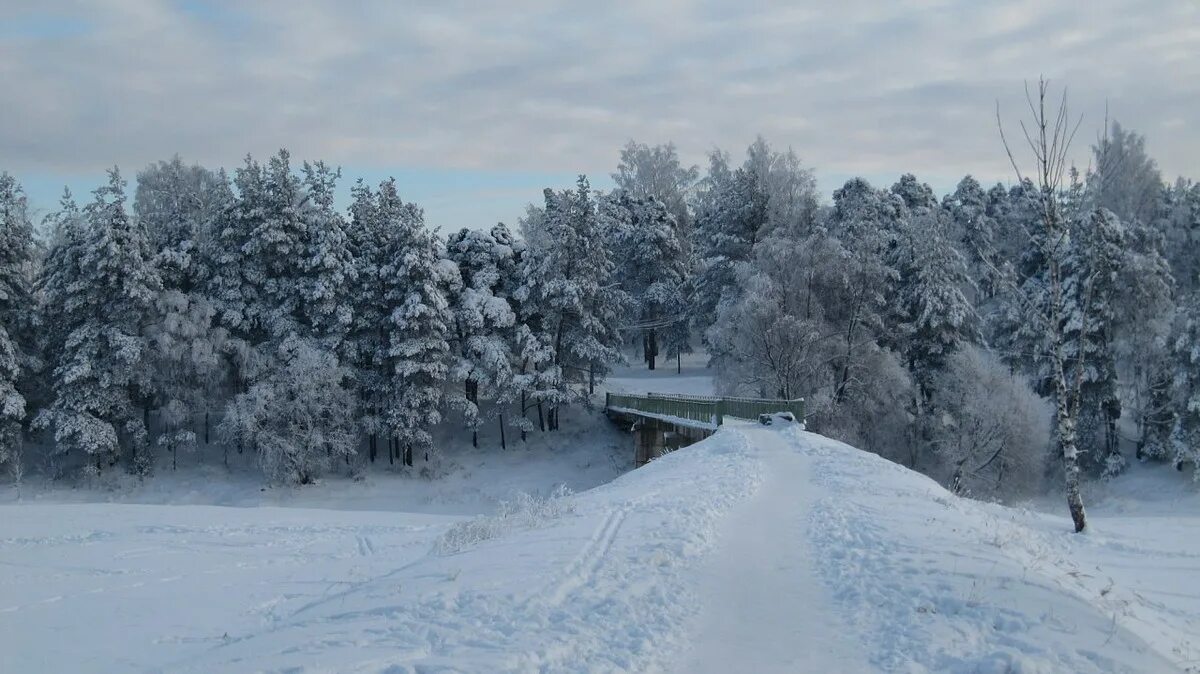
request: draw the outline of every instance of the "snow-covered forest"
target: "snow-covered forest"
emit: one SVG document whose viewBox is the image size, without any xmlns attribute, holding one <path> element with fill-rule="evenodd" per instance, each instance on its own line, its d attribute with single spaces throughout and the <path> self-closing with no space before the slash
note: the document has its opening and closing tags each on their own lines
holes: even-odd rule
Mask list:
<svg viewBox="0 0 1200 674">
<path fill-rule="evenodd" d="M 16 176 L 0 176 L 0 461 L 15 481 L 29 470 L 69 479 L 119 470 L 153 478 L 202 446 L 254 456 L 268 481 L 306 484 L 332 471 L 404 470 L 437 455 L 436 428 L 496 429 L 497 452 L 560 427 L 561 410 L 596 404 L 592 395 L 613 367 L 631 358 L 649 368 L 671 368 L 694 349 L 708 354 L 721 393 L 808 400 L 810 428 L 933 476 L 957 494 L 1007 498 L 1039 492 L 1049 480 L 1112 477 L 1136 460 L 1200 475 L 1200 183 L 1161 176 L 1142 136 L 1114 121 L 1095 136 L 1087 165 L 1074 166 L 1046 151 L 1022 165 L 1025 138 L 1013 139 L 1015 179 L 988 186 L 968 175 L 943 196 L 907 172 L 887 186 L 852 178 L 831 195 L 823 194 L 797 152 L 757 139 L 742 154 L 713 150 L 705 170 L 682 163 L 675 146 L 630 143 L 621 149 L 611 191 L 595 191 L 583 175 L 575 185 L 548 187 L 519 222 L 448 232 L 434 228 L 396 182 L 355 183 L 345 212 L 334 203 L 340 171 L 321 161 L 295 162 L 286 151 L 227 170 L 191 165 L 177 157 L 143 168 L 132 181 L 116 169 L 88 198 L 65 192 L 56 211 L 34 219 Z M 1057 128 L 1051 99 L 1040 139 L 1065 144 L 1070 128 Z"/>
</svg>

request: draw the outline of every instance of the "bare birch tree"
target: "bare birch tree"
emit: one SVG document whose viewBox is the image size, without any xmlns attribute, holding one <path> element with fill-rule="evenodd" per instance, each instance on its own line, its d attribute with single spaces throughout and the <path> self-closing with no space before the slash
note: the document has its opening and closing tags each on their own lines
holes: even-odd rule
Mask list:
<svg viewBox="0 0 1200 674">
<path fill-rule="evenodd" d="M 1049 82 L 1041 77 L 1034 92 L 1026 84 L 1026 99 L 1031 119 L 1020 123 L 1023 137 L 1032 155 L 1032 173 L 1023 171 L 1006 136 L 997 103 L 997 123 L 1002 142 L 1018 181 L 1030 180 L 1036 189 L 1027 192 L 1037 215 L 1037 222 L 1026 225 L 1025 234 L 1043 262 L 1043 278 L 1020 281 L 1010 278 L 1008 285 L 1030 329 L 1041 333 L 1040 346 L 1045 352 L 1039 355 L 1047 359 L 1055 405 L 1055 435 L 1056 449 L 1063 464 L 1067 503 L 1076 533 L 1086 529 L 1086 514 L 1081 494 L 1077 422 L 1079 413 L 1084 367 L 1071 368 L 1068 359 L 1068 291 L 1064 265 L 1070 246 L 1070 228 L 1061 204 L 1061 193 L 1067 173 L 1069 148 L 1081 121 L 1070 118 L 1065 88 L 1056 109 L 1048 99 Z M 1081 320 L 1090 321 L 1090 282 L 1084 280 L 1076 286 L 1081 295 Z"/>
</svg>

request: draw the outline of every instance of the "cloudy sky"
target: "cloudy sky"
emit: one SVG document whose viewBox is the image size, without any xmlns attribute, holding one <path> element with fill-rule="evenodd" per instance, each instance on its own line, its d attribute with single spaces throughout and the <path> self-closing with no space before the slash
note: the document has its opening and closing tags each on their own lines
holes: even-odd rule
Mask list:
<svg viewBox="0 0 1200 674">
<path fill-rule="evenodd" d="M 827 191 L 854 174 L 887 184 L 907 170 L 945 191 L 967 172 L 989 181 L 1009 176 L 995 128 L 995 106 L 1014 122 L 1023 108 L 1023 81 L 1041 74 L 1070 88 L 1071 108 L 1085 116 L 1077 158 L 1086 164 L 1086 145 L 1102 127 L 1105 113 L 1144 134 L 1165 175 L 1200 175 L 1200 0 L 980 1 L 974 0 L 659 2 L 378 2 L 130 0 L 79 2 L 5 0 L 0 8 L 0 168 L 20 177 L 38 209 L 51 207 L 64 183 L 81 192 L 98 184 L 106 167 L 118 163 L 130 176 L 150 161 L 177 153 L 189 161 L 234 167 L 247 152 L 263 157 L 285 145 L 298 158 L 321 158 L 342 166 L 347 178 L 397 176 L 405 196 L 425 206 L 430 223 L 448 228 L 510 221 L 547 185 L 567 186 L 582 171 L 603 187 L 624 141 L 675 142 L 686 160 L 699 164 L 714 146 L 740 155 L 756 134 L 796 150 Z"/>
</svg>

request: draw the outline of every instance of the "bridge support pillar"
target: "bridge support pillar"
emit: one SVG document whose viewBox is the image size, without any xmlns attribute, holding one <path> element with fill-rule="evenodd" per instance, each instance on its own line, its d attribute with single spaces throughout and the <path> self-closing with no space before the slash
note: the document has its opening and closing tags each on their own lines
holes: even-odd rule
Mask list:
<svg viewBox="0 0 1200 674">
<path fill-rule="evenodd" d="M 640 422 L 634 430 L 635 458 L 635 466 L 639 467 L 662 455 L 665 449 L 665 428 L 655 420 L 645 419 Z"/>
</svg>

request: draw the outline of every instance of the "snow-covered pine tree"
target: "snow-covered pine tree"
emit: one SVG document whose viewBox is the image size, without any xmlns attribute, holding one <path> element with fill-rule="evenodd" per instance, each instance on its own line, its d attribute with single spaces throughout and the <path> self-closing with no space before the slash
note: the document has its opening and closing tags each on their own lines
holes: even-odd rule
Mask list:
<svg viewBox="0 0 1200 674">
<path fill-rule="evenodd" d="M 1200 184 L 1180 177 L 1174 184 L 1162 191 L 1152 226 L 1161 233 L 1165 242 L 1164 251 L 1181 294 L 1189 295 L 1200 288 Z"/>
<path fill-rule="evenodd" d="M 380 185 L 378 197 L 379 218 L 390 235 L 382 277 L 388 280 L 384 300 L 391 311 L 388 321 L 389 355 L 392 359 L 390 392 L 385 413 L 385 423 L 402 452 L 403 463 L 412 466 L 415 452 L 422 452 L 428 457 L 432 444 L 430 428 L 441 421 L 442 388 L 448 374 L 449 338 L 453 317 L 445 294 L 447 269 L 443 264 L 439 241 L 425 226 L 422 211 L 400 200 L 393 181 Z"/>
<path fill-rule="evenodd" d="M 61 321 L 66 335 L 54 363 L 52 403 L 38 415 L 39 424 L 53 426 L 57 454 L 80 453 L 94 459 L 93 469 L 100 470 L 105 460 L 116 461 L 122 443 L 129 449 L 131 469 L 141 474 L 149 470 L 151 458 L 147 450 L 147 430 L 143 416 L 150 384 L 146 362 L 148 351 L 143 332 L 152 315 L 154 299 L 162 285 L 150 261 L 149 248 L 142 229 L 132 222 L 125 208 L 125 184 L 115 168 L 109 172 L 109 184 L 96 190 L 94 202 L 85 209 L 86 231 L 80 233 L 78 253 L 67 250 L 49 260 L 45 285 L 48 305 L 64 309 L 56 319 Z M 68 226 L 67 239 L 75 237 Z"/>
<path fill-rule="evenodd" d="M 681 312 L 686 302 L 688 268 L 672 217 L 663 203 L 652 197 L 639 197 L 623 190 L 617 190 L 600 199 L 599 215 L 613 258 L 622 262 L 615 266 L 614 279 L 630 297 L 630 314 L 626 323 L 638 326 L 642 342 L 642 352 L 649 369 L 655 369 L 657 356 L 665 349 L 676 357 L 688 349 L 685 333 L 687 316 Z"/>
<path fill-rule="evenodd" d="M 893 328 L 903 335 L 898 341 L 907 366 L 925 399 L 931 395 L 933 381 L 946 364 L 947 358 L 965 344 L 979 342 L 978 317 L 963 290 L 971 285 L 963 257 L 951 242 L 949 214 L 934 202 L 911 206 L 907 211 L 891 256 L 891 265 L 900 274 L 895 282 L 896 313 Z"/>
<path fill-rule="evenodd" d="M 340 351 L 343 361 L 351 373 L 360 411 L 359 424 L 367 437 L 369 461 L 374 462 L 378 454 L 380 440 L 387 442 L 383 432 L 383 416 L 391 387 L 389 322 L 391 313 L 386 298 L 389 279 L 383 275 L 389 248 L 389 233 L 381 214 L 376 193 L 360 179 L 351 190 L 350 218 L 347 224 L 347 243 L 356 267 L 356 273 L 349 287 L 352 304 L 352 320 Z"/>
<path fill-rule="evenodd" d="M 37 293 L 41 300 L 38 310 L 38 315 L 55 317 L 54 321 L 46 321 L 40 332 L 38 347 L 43 361 L 52 369 L 64 350 L 66 339 L 73 326 L 81 322 L 79 304 L 72 299 L 81 276 L 80 263 L 84 251 L 85 231 L 80 210 L 69 189 L 64 189 L 58 209 L 47 215 L 44 224 L 49 234 L 49 246 L 36 281 Z"/>
<path fill-rule="evenodd" d="M 888 254 L 895 246 L 898 226 L 904 215 L 905 206 L 900 198 L 884 190 L 878 190 L 859 177 L 849 181 L 834 193 L 834 207 L 827 221 L 828 230 L 841 244 L 842 270 L 840 283 L 830 289 L 831 296 L 827 304 L 827 320 L 838 328 L 842 337 L 839 354 L 834 360 L 838 372 L 834 386 L 834 403 L 841 403 L 845 398 L 848 388 L 857 376 L 858 358 L 863 348 L 881 335 L 889 298 L 893 295 L 898 273 L 888 260 Z M 883 339 L 885 345 L 894 340 Z"/>
<path fill-rule="evenodd" d="M 1170 409 L 1161 406 L 1169 392 L 1169 376 L 1163 371 L 1165 348 L 1174 311 L 1175 283 L 1164 253 L 1163 235 L 1152 226 L 1135 225 L 1128 228 L 1121 277 L 1116 284 L 1120 291 L 1115 299 L 1113 341 L 1118 371 L 1122 385 L 1121 398 L 1128 415 L 1137 421 L 1139 458 L 1143 456 L 1148 436 L 1155 433 Z M 1168 433 L 1173 420 L 1166 420 L 1165 428 Z"/>
<path fill-rule="evenodd" d="M 761 189 L 759 180 L 745 167 L 730 169 L 726 154 L 716 151 L 710 155 L 710 166 L 695 217 L 695 246 L 698 262 L 693 321 L 702 333 L 715 322 L 718 305 L 723 301 L 734 299 L 726 296 L 736 284 L 737 265 L 750 261 L 754 246 L 765 234 L 768 213 L 767 196 Z"/>
<path fill-rule="evenodd" d="M 556 389 L 545 402 L 549 406 L 547 422 L 552 430 L 558 428 L 558 409 L 583 400 L 586 394 L 581 383 L 590 390 L 622 357 L 620 350 L 620 320 L 628 300 L 627 295 L 612 282 L 613 264 L 600 226 L 587 177 L 580 176 L 576 190 L 563 192 L 545 191 L 545 229 L 550 247 L 531 252 L 525 284 L 518 292 L 518 301 L 535 307 L 543 322 L 542 328 L 552 335 L 553 363 L 561 373 Z"/>
<path fill-rule="evenodd" d="M 450 235 L 446 243 L 446 257 L 456 265 L 460 282 L 450 296 L 454 319 L 454 343 L 456 358 L 451 370 L 452 378 L 464 385 L 458 407 L 462 409 L 468 426 L 472 431 L 472 443 L 477 446 L 477 430 L 484 417 L 480 405 L 485 399 L 493 403 L 492 414 L 500 418 L 502 445 L 504 441 L 504 407 L 511 402 L 514 358 L 513 351 L 516 316 L 506 294 L 513 286 L 512 276 L 515 272 L 515 257 L 511 236 L 502 224 L 488 232 L 466 229 Z"/>
<path fill-rule="evenodd" d="M 332 347 L 342 335 L 350 317 L 344 290 L 353 269 L 342 220 L 333 208 L 333 190 L 340 173 L 321 163 L 305 164 L 303 179 L 291 170 L 289 153 L 281 149 L 261 173 L 261 196 L 248 179 L 245 197 L 248 202 L 239 209 L 238 217 L 249 221 L 239 234 L 248 237 L 241 245 L 244 278 L 252 288 L 246 303 L 246 313 L 252 328 L 277 340 L 289 334 L 317 338 Z M 253 179 L 255 171 L 248 165 L 245 178 Z"/>
<path fill-rule="evenodd" d="M 532 291 L 539 268 L 538 262 L 541 248 L 527 239 L 511 239 L 514 258 L 514 268 L 505 291 L 517 318 L 512 335 L 513 343 L 514 372 L 511 395 L 518 404 L 519 415 L 513 418 L 513 425 L 520 430 L 522 441 L 527 440 L 527 434 L 536 426 L 529 417 L 536 408 L 537 414 L 537 429 L 546 431 L 545 414 L 547 404 L 554 400 L 561 386 L 562 370 L 554 361 L 553 337 L 548 319 L 539 303 L 540 295 Z M 545 243 L 544 237 L 533 240 Z"/>
<path fill-rule="evenodd" d="M 995 293 L 996 279 L 994 270 L 999 266 L 995 247 L 996 225 L 988 210 L 988 195 L 974 178 L 969 175 L 961 180 L 952 194 L 946 196 L 942 204 L 951 219 L 951 239 L 966 261 L 967 270 L 972 283 L 963 289 L 974 305 L 985 304 Z"/>
<path fill-rule="evenodd" d="M 281 374 L 273 375 L 266 370 L 291 367 L 285 360 L 301 352 L 297 348 L 283 349 L 282 342 L 290 336 L 298 337 L 310 348 L 322 348 L 335 353 L 353 318 L 347 292 L 356 272 L 346 237 L 344 222 L 333 208 L 334 186 L 340 174 L 322 163 L 305 164 L 303 178 L 292 171 L 289 154 L 283 149 L 263 167 L 249 158 L 236 175 L 237 198 L 222 220 L 219 237 L 214 240 L 214 272 L 209 286 L 223 326 L 230 329 L 235 387 L 240 394 L 249 393 L 250 386 L 265 378 L 283 381 Z M 234 402 L 226 414 L 239 415 L 245 406 Z M 228 431 L 244 428 L 235 421 L 222 425 Z M 243 437 L 235 434 L 231 439 L 243 448 Z"/>
<path fill-rule="evenodd" d="M 235 171 L 233 183 L 236 189 L 236 197 L 219 218 L 213 236 L 205 242 L 207 249 L 204 254 L 211 267 L 207 285 L 208 293 L 218 310 L 219 321 L 237 338 L 254 345 L 265 341 L 265 329 L 257 319 L 265 279 L 262 269 L 248 253 L 248 247 L 265 218 L 265 179 L 262 165 L 247 156 L 243 166 Z M 238 380 L 245 380 L 245 372 L 238 372 Z"/>
<path fill-rule="evenodd" d="M 1187 463 L 1191 463 L 1195 480 L 1200 481 L 1200 298 L 1194 295 L 1182 300 L 1171 339 L 1171 359 L 1174 378 L 1175 422 L 1171 437 L 1172 459 L 1177 469 L 1182 471 Z"/>
<path fill-rule="evenodd" d="M 27 407 L 26 386 L 36 364 L 34 337 L 36 306 L 30 275 L 34 252 L 34 243 L 25 195 L 16 180 L 7 173 L 0 173 L 0 467 L 20 460 L 19 453 Z"/>
<path fill-rule="evenodd" d="M 1123 279 L 1127 244 L 1125 227 L 1112 211 L 1100 207 L 1073 224 L 1069 250 L 1064 267 L 1064 353 L 1069 377 L 1079 382 L 1079 428 L 1083 465 L 1106 476 L 1112 476 L 1122 471 L 1125 463 L 1119 449 L 1119 438 L 1116 426 L 1121 414 L 1116 358 L 1113 341 L 1117 318 L 1115 314 Z"/>
</svg>

